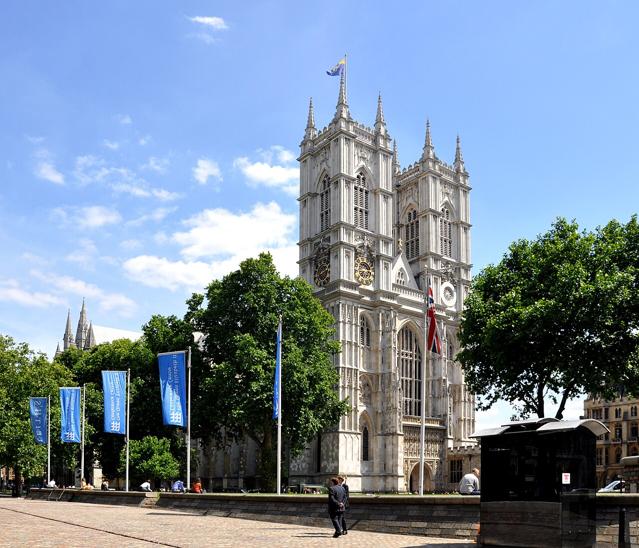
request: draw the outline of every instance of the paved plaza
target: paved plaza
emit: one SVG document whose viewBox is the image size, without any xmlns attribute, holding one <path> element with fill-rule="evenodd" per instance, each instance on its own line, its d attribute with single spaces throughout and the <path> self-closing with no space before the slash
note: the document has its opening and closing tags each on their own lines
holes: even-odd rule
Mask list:
<svg viewBox="0 0 639 548">
<path fill-rule="evenodd" d="M 144 547 L 152 544 L 171 547 L 204 546 L 228 547 L 233 546 L 374 546 L 378 548 L 393 547 L 442 546 L 475 547 L 475 543 L 450 539 L 376 533 L 353 530 L 346 536 L 334 540 L 327 515 L 327 528 L 322 528 L 211 516 L 153 508 L 144 508 L 4 498 L 0 498 L 0 521 L 3 525 L 0 537 L 0 546 L 63 547 L 97 546 L 104 547 Z"/>
</svg>

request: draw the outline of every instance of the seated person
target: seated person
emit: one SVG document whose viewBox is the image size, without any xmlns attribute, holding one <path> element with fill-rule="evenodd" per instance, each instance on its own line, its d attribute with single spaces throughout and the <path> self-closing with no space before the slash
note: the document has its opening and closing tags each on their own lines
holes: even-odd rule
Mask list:
<svg viewBox="0 0 639 548">
<path fill-rule="evenodd" d="M 183 493 L 185 492 L 185 488 L 184 484 L 181 480 L 177 479 L 173 484 L 171 488 L 172 493 L 173 492 L 179 492 Z"/>
<path fill-rule="evenodd" d="M 480 494 L 479 479 L 480 472 L 478 468 L 473 468 L 471 472 L 463 476 L 459 484 L 458 490 L 460 494 L 465 495 L 476 495 Z"/>
<path fill-rule="evenodd" d="M 151 492 L 151 489 L 150 480 L 145 480 L 140 486 L 141 490 L 147 492 Z"/>
<path fill-rule="evenodd" d="M 192 491 L 199 494 L 203 493 L 202 485 L 201 482 L 200 478 L 196 478 L 198 479 L 193 483 L 192 487 Z"/>
</svg>

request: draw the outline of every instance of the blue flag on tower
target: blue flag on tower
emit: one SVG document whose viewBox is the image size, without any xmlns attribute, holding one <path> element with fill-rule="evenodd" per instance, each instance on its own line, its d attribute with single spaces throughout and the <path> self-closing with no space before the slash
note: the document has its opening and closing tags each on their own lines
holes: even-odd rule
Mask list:
<svg viewBox="0 0 639 548">
<path fill-rule="evenodd" d="M 330 69 L 326 71 L 327 75 L 332 76 L 339 76 L 343 73 L 346 62 L 346 58 L 342 58 L 335 66 Z"/>
<path fill-rule="evenodd" d="M 187 425 L 186 406 L 186 384 L 185 351 L 158 354 L 163 420 L 163 425 L 178 426 L 184 427 Z"/>
<path fill-rule="evenodd" d="M 278 325 L 276 343 L 276 365 L 274 385 L 273 408 L 273 419 L 279 418 L 280 411 L 281 367 L 281 349 L 282 327 L 281 318 Z"/>
<path fill-rule="evenodd" d="M 72 387 L 70 388 L 60 388 L 61 420 L 61 441 L 68 443 L 81 443 L 81 438 L 80 415 L 81 411 L 80 406 L 80 397 L 81 387 Z"/>
<path fill-rule="evenodd" d="M 30 397 L 30 420 L 32 429 L 36 443 L 41 444 L 47 444 L 47 433 L 48 427 L 47 420 L 47 404 L 48 402 L 46 397 Z"/>
<path fill-rule="evenodd" d="M 102 376 L 104 400 L 104 432 L 111 433 L 126 435 L 126 371 L 102 371 Z"/>
</svg>

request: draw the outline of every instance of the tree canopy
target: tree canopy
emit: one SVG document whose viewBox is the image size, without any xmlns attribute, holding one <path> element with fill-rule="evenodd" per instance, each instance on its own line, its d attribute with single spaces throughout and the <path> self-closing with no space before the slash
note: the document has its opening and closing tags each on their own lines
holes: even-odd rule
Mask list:
<svg viewBox="0 0 639 548">
<path fill-rule="evenodd" d="M 580 231 L 576 223 L 558 219 L 548 232 L 531 241 L 523 239 L 512 244 L 500 263 L 488 266 L 474 278 L 461 323 L 460 339 L 462 350 L 458 355 L 470 388 L 478 397 L 479 409 L 488 409 L 500 398 L 518 405 L 522 415 L 535 414 L 540 417 L 545 416 L 544 398 L 560 403 L 555 417 L 562 418 L 567 400 L 587 392 L 610 398 L 622 387 L 639 394 L 639 357 L 637 352 L 639 336 L 639 232 L 635 216 L 626 225 L 614 221 L 593 232 Z"/>
</svg>

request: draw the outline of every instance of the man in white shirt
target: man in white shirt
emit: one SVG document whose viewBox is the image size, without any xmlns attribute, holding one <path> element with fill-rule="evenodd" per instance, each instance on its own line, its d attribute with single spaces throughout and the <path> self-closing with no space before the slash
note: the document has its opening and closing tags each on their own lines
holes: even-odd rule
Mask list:
<svg viewBox="0 0 639 548">
<path fill-rule="evenodd" d="M 140 487 L 142 491 L 150 492 L 151 490 L 151 488 L 149 480 L 147 480 L 141 484 Z"/>
<path fill-rule="evenodd" d="M 458 490 L 460 494 L 465 495 L 476 495 L 480 494 L 479 477 L 480 473 L 478 468 L 473 468 L 471 472 L 463 476 L 459 484 Z"/>
</svg>

